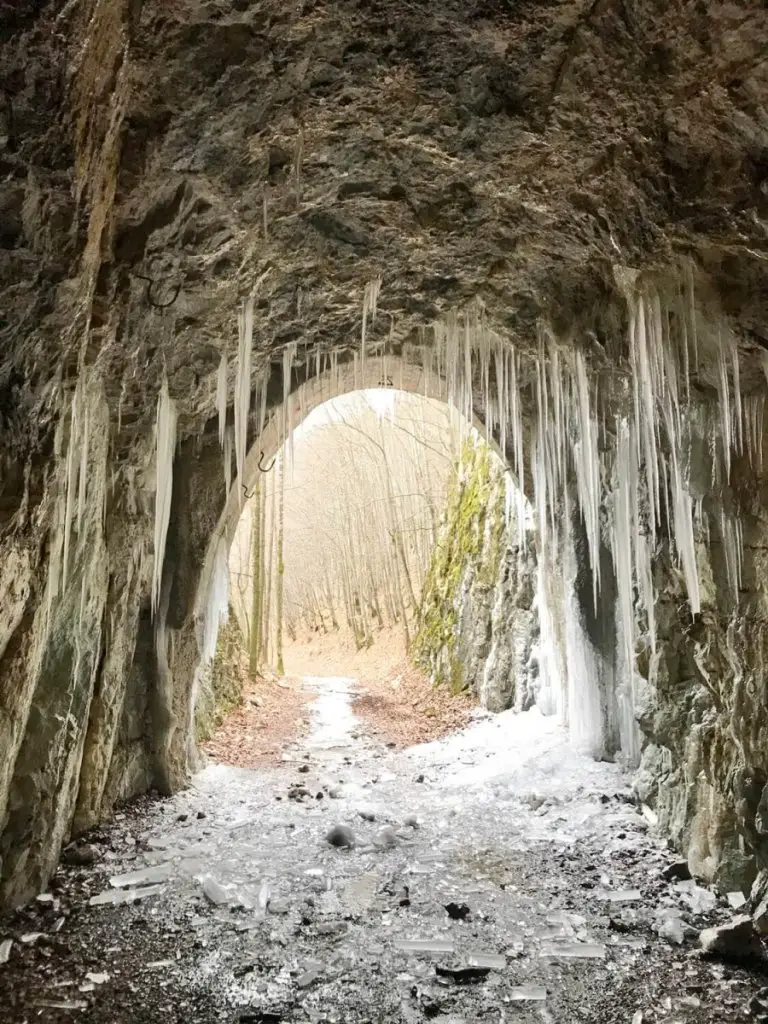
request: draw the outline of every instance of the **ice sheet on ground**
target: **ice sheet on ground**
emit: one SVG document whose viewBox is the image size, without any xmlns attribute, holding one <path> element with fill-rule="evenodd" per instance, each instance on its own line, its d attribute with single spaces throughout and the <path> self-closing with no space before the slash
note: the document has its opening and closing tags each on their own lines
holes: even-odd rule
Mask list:
<svg viewBox="0 0 768 1024">
<path fill-rule="evenodd" d="M 108 890 L 94 896 L 89 901 L 90 906 L 116 905 L 133 902 L 163 893 L 167 887 L 163 884 L 159 884 L 136 889 Z"/>
</svg>

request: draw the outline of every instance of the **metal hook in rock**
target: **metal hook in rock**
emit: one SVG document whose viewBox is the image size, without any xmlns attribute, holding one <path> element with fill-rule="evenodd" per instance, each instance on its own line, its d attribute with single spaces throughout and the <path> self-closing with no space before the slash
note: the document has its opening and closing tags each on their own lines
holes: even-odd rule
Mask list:
<svg viewBox="0 0 768 1024">
<path fill-rule="evenodd" d="M 261 450 L 257 468 L 263 473 L 269 472 L 273 467 L 276 461 L 275 457 L 268 467 L 263 466 L 264 452 Z M 256 494 L 256 487 L 249 493 L 245 484 L 242 485 L 246 499 L 249 500 Z"/>
</svg>

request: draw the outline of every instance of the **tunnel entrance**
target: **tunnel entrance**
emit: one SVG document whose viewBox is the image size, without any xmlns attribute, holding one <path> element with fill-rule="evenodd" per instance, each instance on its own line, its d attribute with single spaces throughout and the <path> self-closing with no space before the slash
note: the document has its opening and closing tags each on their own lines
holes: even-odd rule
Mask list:
<svg viewBox="0 0 768 1024">
<path fill-rule="evenodd" d="M 269 457 L 259 445 L 258 472 L 242 495 L 242 505 L 226 559 L 221 545 L 210 590 L 196 708 L 197 734 L 208 754 L 244 763 L 278 747 L 301 725 L 304 705 L 296 681 L 319 675 L 357 679 L 356 706 L 376 733 L 400 744 L 433 738 L 466 722 L 471 707 L 479 702 L 497 712 L 513 705 L 523 710 L 535 702 L 534 685 L 527 680 L 538 619 L 531 600 L 520 604 L 516 633 L 522 653 L 513 654 L 508 633 L 505 652 L 499 652 L 499 605 L 509 612 L 520 572 L 534 576 L 533 514 L 493 446 L 451 404 L 391 386 L 354 390 L 316 406 Z M 252 736 L 250 755 L 244 733 Z"/>
</svg>

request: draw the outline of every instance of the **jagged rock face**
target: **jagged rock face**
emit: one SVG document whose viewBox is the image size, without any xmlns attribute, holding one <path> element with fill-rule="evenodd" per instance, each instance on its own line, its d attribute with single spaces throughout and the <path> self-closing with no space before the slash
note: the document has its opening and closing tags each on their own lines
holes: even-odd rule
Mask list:
<svg viewBox="0 0 768 1024">
<path fill-rule="evenodd" d="M 639 793 L 658 810 L 662 825 L 688 855 L 692 871 L 732 888 L 749 886 L 756 872 L 768 865 L 768 826 L 764 809 L 768 804 L 768 756 L 764 736 L 768 699 L 766 669 L 768 631 L 765 581 L 768 528 L 765 487 L 757 485 L 743 465 L 734 468 L 732 499 L 740 503 L 744 535 L 743 562 L 737 595 L 726 571 L 726 537 L 719 535 L 698 546 L 697 556 L 703 587 L 702 616 L 693 623 L 682 601 L 680 574 L 667 555 L 657 559 L 660 625 L 658 663 L 639 718 L 648 740 L 637 782 Z"/>
<path fill-rule="evenodd" d="M 626 318 L 611 264 L 660 268 L 686 253 L 748 342 L 764 344 L 768 293 L 765 283 L 766 140 L 760 105 L 766 89 L 765 12 L 736 6 L 526 2 L 318 2 L 158 0 L 20 0 L 0 12 L 0 899 L 19 902 L 45 882 L 66 834 L 92 824 L 120 799 L 148 788 L 181 786 L 194 759 L 191 699 L 200 646 L 195 600 L 204 559 L 223 501 L 214 419 L 216 374 L 222 350 L 233 351 L 237 300 L 257 285 L 254 372 L 260 372 L 288 341 L 314 350 L 348 349 L 358 335 L 365 280 L 383 275 L 379 318 L 369 344 L 398 346 L 442 311 L 479 295 L 493 324 L 522 345 L 533 345 L 535 321 L 544 315 L 563 336 L 580 327 L 601 346 Z M 767 771 L 755 725 L 766 702 L 750 622 L 763 630 L 762 593 L 757 582 L 743 621 L 744 647 L 715 595 L 702 642 L 727 667 L 707 710 L 686 661 L 681 695 L 654 689 L 658 710 L 678 724 L 651 732 L 672 779 L 707 763 L 707 782 L 727 806 L 743 764 L 746 810 L 736 815 L 750 837 Z M 151 614 L 154 415 L 163 372 L 179 410 L 179 443 L 159 614 Z M 66 496 L 58 454 L 68 451 L 67 413 L 76 382 L 88 376 L 90 421 L 87 481 L 62 578 L 51 593 L 51 570 Z M 676 716 L 689 703 L 710 737 L 699 762 Z M 734 688 L 734 643 L 747 665 L 744 685 Z M 681 643 L 668 619 L 670 659 Z M 763 544 L 755 511 L 754 551 Z"/>
</svg>

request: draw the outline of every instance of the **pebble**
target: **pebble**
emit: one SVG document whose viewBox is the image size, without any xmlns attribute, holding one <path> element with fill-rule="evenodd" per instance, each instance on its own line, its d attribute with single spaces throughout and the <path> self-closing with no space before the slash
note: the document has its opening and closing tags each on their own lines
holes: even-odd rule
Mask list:
<svg viewBox="0 0 768 1024">
<path fill-rule="evenodd" d="M 91 866 L 96 860 L 94 848 L 89 843 L 73 843 L 64 850 L 61 858 L 63 863 L 70 866 Z"/>
<path fill-rule="evenodd" d="M 375 846 L 381 849 L 393 849 L 397 844 L 397 836 L 394 830 L 391 826 L 383 826 L 377 833 L 373 841 Z"/>
<path fill-rule="evenodd" d="M 662 878 L 668 881 L 686 881 L 691 879 L 692 875 L 688 865 L 687 861 L 678 861 L 667 866 L 662 872 Z"/>
<path fill-rule="evenodd" d="M 354 833 L 350 827 L 345 825 L 335 825 L 326 835 L 326 840 L 330 845 L 340 848 L 353 848 L 355 845 L 355 837 Z"/>
</svg>

